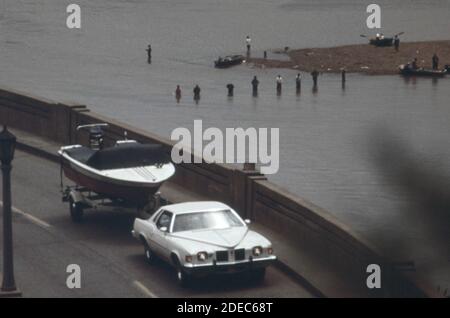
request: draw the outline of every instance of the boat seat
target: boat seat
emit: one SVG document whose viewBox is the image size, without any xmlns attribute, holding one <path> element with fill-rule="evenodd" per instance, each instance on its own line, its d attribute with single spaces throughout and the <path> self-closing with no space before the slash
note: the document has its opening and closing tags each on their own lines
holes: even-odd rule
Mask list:
<svg viewBox="0 0 450 318">
<path fill-rule="evenodd" d="M 65 151 L 69 156 L 78 161 L 84 164 L 86 164 L 96 151 L 91 149 L 87 147 L 81 146 L 83 147 L 78 147 L 70 149 L 65 150 Z"/>
</svg>

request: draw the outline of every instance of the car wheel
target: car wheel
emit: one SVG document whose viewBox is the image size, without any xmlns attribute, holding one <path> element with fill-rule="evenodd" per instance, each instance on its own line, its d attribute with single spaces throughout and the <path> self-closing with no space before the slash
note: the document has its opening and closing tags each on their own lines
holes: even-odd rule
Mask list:
<svg viewBox="0 0 450 318">
<path fill-rule="evenodd" d="M 144 255 L 147 262 L 147 263 L 152 264 L 154 263 L 155 257 L 155 256 L 153 252 L 150 248 L 146 241 L 143 238 L 144 251 Z"/>
<path fill-rule="evenodd" d="M 185 272 L 178 260 L 177 259 L 176 271 L 176 275 L 178 283 L 181 287 L 188 287 L 190 284 L 191 278 L 189 274 Z"/>
<path fill-rule="evenodd" d="M 81 204 L 76 202 L 71 198 L 69 201 L 70 209 L 70 213 L 72 221 L 76 223 L 80 223 L 82 221 L 84 212 Z"/>
<path fill-rule="evenodd" d="M 255 282 L 259 283 L 264 281 L 265 276 L 266 272 L 266 268 L 258 268 L 260 269 L 255 269 L 253 273 L 253 277 L 255 281 Z"/>
</svg>

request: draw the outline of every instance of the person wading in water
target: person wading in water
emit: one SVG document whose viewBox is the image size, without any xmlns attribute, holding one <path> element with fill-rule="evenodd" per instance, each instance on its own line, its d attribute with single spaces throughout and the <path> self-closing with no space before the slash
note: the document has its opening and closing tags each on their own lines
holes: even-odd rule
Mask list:
<svg viewBox="0 0 450 318">
<path fill-rule="evenodd" d="M 301 75 L 299 72 L 296 77 L 296 93 L 299 94 L 301 90 Z"/>
<path fill-rule="evenodd" d="M 228 90 L 228 97 L 232 97 L 234 94 L 234 85 L 232 83 L 228 83 L 230 84 L 226 84 L 228 85 L 226 86 Z"/>
<path fill-rule="evenodd" d="M 197 85 L 196 85 L 193 90 L 194 96 L 194 100 L 197 104 L 199 102 L 200 98 L 200 94 L 201 90 L 199 86 Z"/>
<path fill-rule="evenodd" d="M 148 45 L 148 48 L 146 49 L 147 53 L 148 60 L 148 64 L 151 64 L 152 62 L 152 50 L 151 45 Z"/>
<path fill-rule="evenodd" d="M 257 97 L 258 95 L 258 89 L 259 81 L 255 75 L 251 83 L 252 85 L 252 93 L 254 97 Z"/>
<path fill-rule="evenodd" d="M 246 39 L 247 54 L 248 56 L 250 55 L 251 47 L 251 40 L 250 36 L 247 36 Z"/>
<path fill-rule="evenodd" d="M 317 84 L 319 72 L 317 70 L 313 70 L 311 73 L 311 75 L 313 79 L 313 84 L 314 88 L 317 88 L 318 82 Z"/>
<path fill-rule="evenodd" d="M 278 75 L 276 78 L 276 85 L 277 95 L 280 96 L 282 91 L 282 84 L 283 80 L 281 76 L 282 75 Z"/>
<path fill-rule="evenodd" d="M 175 97 L 177 101 L 177 103 L 179 103 L 181 98 L 181 89 L 179 85 L 177 85 L 175 92 Z"/>
</svg>

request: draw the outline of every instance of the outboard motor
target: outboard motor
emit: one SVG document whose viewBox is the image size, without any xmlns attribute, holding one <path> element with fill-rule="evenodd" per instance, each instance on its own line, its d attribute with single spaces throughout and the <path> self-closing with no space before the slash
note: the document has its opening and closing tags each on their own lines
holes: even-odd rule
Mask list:
<svg viewBox="0 0 450 318">
<path fill-rule="evenodd" d="M 77 130 L 84 129 L 88 129 L 89 131 L 89 145 L 91 149 L 95 150 L 99 150 L 103 148 L 104 134 L 102 127 L 106 127 L 109 125 L 106 123 L 97 123 L 99 124 L 95 124 L 81 125 L 77 127 Z"/>
<path fill-rule="evenodd" d="M 89 129 L 89 145 L 91 149 L 95 150 L 99 150 L 103 148 L 104 134 L 103 129 L 99 126 L 94 126 Z"/>
</svg>

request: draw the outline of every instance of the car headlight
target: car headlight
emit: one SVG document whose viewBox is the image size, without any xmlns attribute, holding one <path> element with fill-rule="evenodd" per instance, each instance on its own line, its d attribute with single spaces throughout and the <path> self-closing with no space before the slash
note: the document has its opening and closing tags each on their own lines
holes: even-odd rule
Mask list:
<svg viewBox="0 0 450 318">
<path fill-rule="evenodd" d="M 253 255 L 255 256 L 259 256 L 261 255 L 263 250 L 262 247 L 258 246 L 256 247 L 254 247 L 253 250 Z"/>
<path fill-rule="evenodd" d="M 185 260 L 187 263 L 191 263 L 192 261 L 192 256 L 190 255 L 186 255 L 185 258 Z"/>
<path fill-rule="evenodd" d="M 206 261 L 208 259 L 208 255 L 207 252 L 199 252 L 197 255 L 198 260 L 201 261 Z"/>
</svg>

